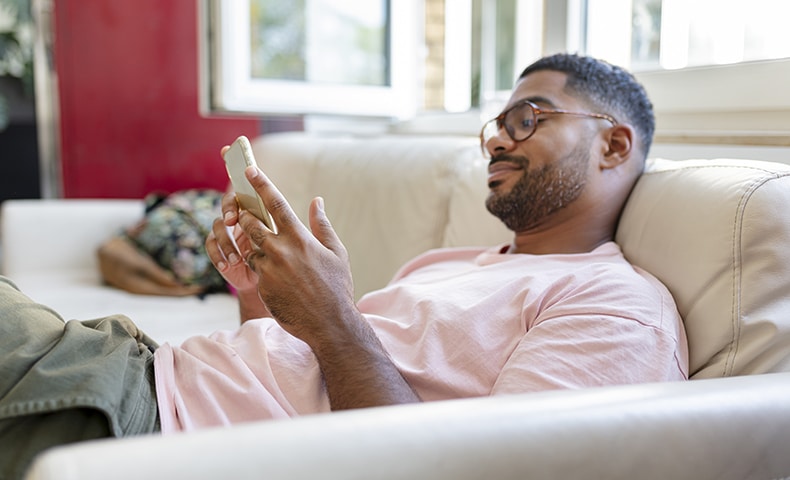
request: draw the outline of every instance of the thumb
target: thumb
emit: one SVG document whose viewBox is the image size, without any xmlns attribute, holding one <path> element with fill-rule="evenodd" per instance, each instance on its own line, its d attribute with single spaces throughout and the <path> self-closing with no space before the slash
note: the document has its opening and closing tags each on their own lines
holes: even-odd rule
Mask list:
<svg viewBox="0 0 790 480">
<path fill-rule="evenodd" d="M 322 197 L 315 197 L 310 205 L 309 214 L 309 220 L 310 228 L 315 238 L 322 244 L 336 254 L 341 255 L 345 258 L 346 253 L 345 248 L 337 235 L 326 214 L 324 207 L 324 201 Z"/>
</svg>

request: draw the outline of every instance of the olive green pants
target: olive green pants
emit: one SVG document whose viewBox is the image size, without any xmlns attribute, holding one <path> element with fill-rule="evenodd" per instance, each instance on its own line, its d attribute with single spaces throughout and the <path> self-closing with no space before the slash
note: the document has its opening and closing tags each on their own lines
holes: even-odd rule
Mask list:
<svg viewBox="0 0 790 480">
<path fill-rule="evenodd" d="M 65 322 L 56 312 L 29 299 L 8 278 L 0 277 L 0 479 L 21 478 L 36 454 L 49 447 L 96 438 L 125 436 L 156 432 L 159 428 L 153 370 L 153 351 L 157 346 L 127 318 L 119 315 L 94 320 Z"/>
</svg>

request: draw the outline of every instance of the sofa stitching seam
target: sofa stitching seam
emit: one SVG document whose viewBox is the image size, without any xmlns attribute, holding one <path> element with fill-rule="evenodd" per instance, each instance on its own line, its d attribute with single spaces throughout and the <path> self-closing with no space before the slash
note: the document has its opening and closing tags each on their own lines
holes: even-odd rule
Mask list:
<svg viewBox="0 0 790 480">
<path fill-rule="evenodd" d="M 789 174 L 777 174 L 766 171 L 769 175 L 755 179 L 745 190 L 738 201 L 733 224 L 732 247 L 732 290 L 731 307 L 732 337 L 724 365 L 722 376 L 730 376 L 735 367 L 736 358 L 740 347 L 741 315 L 741 305 L 742 267 L 741 263 L 743 258 L 742 245 L 743 220 L 748 203 L 755 192 L 764 185 L 773 180 L 788 176 Z"/>
</svg>

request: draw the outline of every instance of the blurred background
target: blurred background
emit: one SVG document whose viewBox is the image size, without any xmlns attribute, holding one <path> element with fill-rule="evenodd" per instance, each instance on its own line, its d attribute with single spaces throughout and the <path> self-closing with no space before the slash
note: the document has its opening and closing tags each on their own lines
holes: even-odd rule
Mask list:
<svg viewBox="0 0 790 480">
<path fill-rule="evenodd" d="M 242 134 L 251 138 L 279 131 L 306 130 L 336 134 L 398 133 L 476 135 L 482 121 L 498 113 L 521 69 L 542 55 L 562 51 L 587 53 L 632 69 L 648 89 L 657 109 L 658 131 L 652 155 L 675 158 L 723 156 L 788 161 L 790 145 L 790 32 L 782 25 L 790 15 L 790 2 L 773 0 L 295 0 L 287 2 L 271 0 L 0 0 L 0 202 L 12 198 L 139 198 L 151 192 L 203 187 L 224 188 L 226 180 L 218 149 Z"/>
</svg>

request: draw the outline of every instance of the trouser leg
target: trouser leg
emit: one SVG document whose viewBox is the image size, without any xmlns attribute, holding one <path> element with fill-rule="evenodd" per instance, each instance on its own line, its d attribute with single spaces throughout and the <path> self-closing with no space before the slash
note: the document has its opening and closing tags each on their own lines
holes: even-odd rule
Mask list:
<svg viewBox="0 0 790 480">
<path fill-rule="evenodd" d="M 157 429 L 156 399 L 153 378 L 153 344 L 126 317 L 110 317 L 83 322 L 64 322 L 56 312 L 31 300 L 23 294 L 7 279 L 0 277 L 0 478 L 16 478 L 11 473 L 19 475 L 38 452 L 51 446 L 104 437 L 149 433 Z"/>
<path fill-rule="evenodd" d="M 21 479 L 37 454 L 51 447 L 89 440 L 111 437 L 107 416 L 95 409 L 78 408 L 57 411 L 50 413 L 24 416 L 0 421 L 0 480 Z"/>
</svg>

